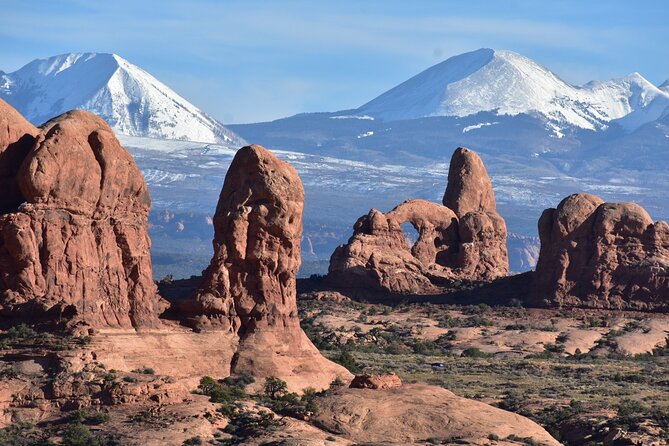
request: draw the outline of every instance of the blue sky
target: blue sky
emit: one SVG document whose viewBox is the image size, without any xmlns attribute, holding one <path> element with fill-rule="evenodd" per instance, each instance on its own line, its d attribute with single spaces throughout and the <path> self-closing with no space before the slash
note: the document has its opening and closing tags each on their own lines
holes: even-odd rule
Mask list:
<svg viewBox="0 0 669 446">
<path fill-rule="evenodd" d="M 515 50 L 543 64 L 571 83 L 615 77 L 638 71 L 656 85 L 669 78 L 669 4 L 666 0 L 648 1 L 512 1 L 375 1 L 353 0 L 324 1 L 126 0 L 99 2 L 87 0 L 0 0 L 0 69 L 11 72 L 33 59 L 74 51 L 114 52 L 145 69 L 195 104 L 227 124 L 268 120 L 308 111 L 331 111 L 357 107 L 424 69 L 451 56 L 482 47 Z"/>
</svg>

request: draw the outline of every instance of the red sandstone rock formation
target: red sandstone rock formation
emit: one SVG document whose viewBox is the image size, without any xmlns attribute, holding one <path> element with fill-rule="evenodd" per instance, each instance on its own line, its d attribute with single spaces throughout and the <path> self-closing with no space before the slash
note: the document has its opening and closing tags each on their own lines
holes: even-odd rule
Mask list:
<svg viewBox="0 0 669 446">
<path fill-rule="evenodd" d="M 0 109 L 1 138 L 7 138 L 9 150 L 19 147 L 9 158 L 10 171 L 16 176 L 4 175 L 6 183 L 18 185 L 17 193 L 2 203 L 4 209 L 0 220 L 0 300 L 3 313 L 26 312 L 34 316 L 49 314 L 54 321 L 63 316 L 73 326 L 77 324 L 95 328 L 110 327 L 126 328 L 153 327 L 159 325 L 158 316 L 167 305 L 158 295 L 152 276 L 149 238 L 147 233 L 150 198 L 144 179 L 129 153 L 123 149 L 106 123 L 98 117 L 82 111 L 73 111 L 60 116 L 43 125 L 38 131 L 3 102 Z M 0 156 L 0 166 L 5 166 L 6 149 Z M 6 133 L 4 125 L 15 130 Z"/>
<path fill-rule="evenodd" d="M 535 288 L 535 297 L 539 303 L 546 305 L 574 306 L 594 308 L 649 310 L 669 311 L 669 225 L 662 221 L 654 223 L 646 211 L 634 203 L 605 203 L 598 197 L 587 194 L 574 194 L 564 199 L 556 209 L 546 209 L 539 220 L 541 249 L 536 271 Z"/>
<path fill-rule="evenodd" d="M 451 209 L 460 217 L 475 211 L 489 211 L 496 212 L 496 202 L 490 178 L 482 161 L 476 153 L 466 148 L 459 147 L 453 154 L 450 164 L 447 187 L 443 199 L 443 204 Z"/>
<path fill-rule="evenodd" d="M 439 286 L 447 281 L 459 279 L 474 280 L 491 280 L 508 274 L 508 256 L 506 246 L 506 229 L 505 222 L 495 209 L 494 193 L 487 173 L 479 157 L 470 149 L 458 148 L 452 158 L 444 203 L 452 203 L 453 209 L 423 200 L 408 200 L 386 214 L 374 209 L 354 223 L 354 233 L 348 243 L 337 248 L 331 258 L 328 279 L 338 286 L 381 290 L 400 293 L 427 294 L 439 291 Z M 418 240 L 410 247 L 403 233 L 401 225 L 410 222 L 418 232 Z"/>
<path fill-rule="evenodd" d="M 235 156 L 226 176 L 214 218 L 214 255 L 195 298 L 196 324 L 200 329 L 212 328 L 228 330 L 238 334 L 240 338 L 232 369 L 236 373 L 250 373 L 257 377 L 279 376 L 295 388 L 314 387 L 325 389 L 336 376 L 348 377 L 350 373 L 322 357 L 300 328 L 296 300 L 296 276 L 301 260 L 300 253 L 304 192 L 300 177 L 291 165 L 278 159 L 269 151 L 257 145 L 241 148 Z"/>
<path fill-rule="evenodd" d="M 383 375 L 372 375 L 368 374 L 360 375 L 356 375 L 349 386 L 350 388 L 369 389 L 384 389 L 398 387 L 402 385 L 401 379 L 394 373 Z"/>
</svg>

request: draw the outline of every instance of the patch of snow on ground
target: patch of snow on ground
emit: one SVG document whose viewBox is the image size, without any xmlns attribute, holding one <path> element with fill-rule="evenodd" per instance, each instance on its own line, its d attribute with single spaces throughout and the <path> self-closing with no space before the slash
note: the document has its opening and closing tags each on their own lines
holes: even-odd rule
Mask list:
<svg viewBox="0 0 669 446">
<path fill-rule="evenodd" d="M 368 120 L 374 120 L 375 118 L 371 116 L 367 115 L 339 115 L 337 116 L 331 116 L 330 119 L 349 119 Z"/>
<path fill-rule="evenodd" d="M 466 133 L 472 130 L 480 129 L 481 128 L 485 126 L 490 126 L 495 125 L 500 123 L 498 122 L 482 122 L 484 123 L 480 123 L 473 125 L 467 126 L 462 129 L 462 133 Z"/>
</svg>

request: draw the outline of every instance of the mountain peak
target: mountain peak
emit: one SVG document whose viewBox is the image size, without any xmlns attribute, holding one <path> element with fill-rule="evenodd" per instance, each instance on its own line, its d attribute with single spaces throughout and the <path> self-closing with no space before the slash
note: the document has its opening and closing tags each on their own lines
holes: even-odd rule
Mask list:
<svg viewBox="0 0 669 446">
<path fill-rule="evenodd" d="M 0 96 L 12 105 L 35 124 L 40 124 L 66 111 L 78 108 L 90 111 L 99 115 L 109 123 L 117 132 L 128 135 L 168 139 L 187 140 L 208 143 L 220 143 L 242 146 L 244 141 L 217 121 L 204 113 L 147 72 L 116 54 L 111 53 L 73 52 L 33 61 L 13 73 L 3 75 L 0 79 Z"/>
<path fill-rule="evenodd" d="M 622 78 L 601 82 L 592 82 L 582 87 L 575 86 L 565 82 L 547 68 L 520 54 L 512 51 L 483 48 L 478 50 L 452 57 L 422 72 L 360 107 L 356 112 L 385 120 L 401 120 L 440 116 L 451 116 L 462 117 L 484 112 L 506 115 L 528 114 L 541 116 L 550 123 L 551 128 L 571 126 L 594 130 L 605 128 L 610 121 L 620 119 L 634 112 L 636 117 L 621 124 L 626 127 L 657 118 L 659 109 L 666 106 L 669 96 L 636 72 Z"/>
<path fill-rule="evenodd" d="M 64 71 L 74 67 L 83 65 L 96 58 L 96 63 L 105 63 L 110 67 L 117 64 L 113 54 L 103 53 L 98 53 L 86 52 L 80 53 L 72 52 L 41 59 L 36 59 L 17 71 L 19 72 L 30 72 L 42 76 L 55 76 Z"/>
</svg>

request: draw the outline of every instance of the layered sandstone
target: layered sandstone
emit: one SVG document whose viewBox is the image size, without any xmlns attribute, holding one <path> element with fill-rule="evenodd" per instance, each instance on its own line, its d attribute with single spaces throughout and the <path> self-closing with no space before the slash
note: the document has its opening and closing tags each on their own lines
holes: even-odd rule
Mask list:
<svg viewBox="0 0 669 446">
<path fill-rule="evenodd" d="M 401 293 L 425 294 L 439 291 L 441 285 L 453 280 L 490 281 L 508 274 L 508 257 L 506 245 L 506 226 L 504 220 L 496 211 L 494 193 L 489 177 L 481 160 L 475 152 L 459 147 L 452 156 L 444 202 L 444 206 L 420 199 L 406 201 L 386 214 L 374 209 L 355 223 L 353 235 L 346 245 L 339 246 L 331 256 L 328 279 L 337 286 L 360 288 Z M 418 232 L 418 239 L 410 246 L 401 227 L 409 222 Z"/>
<path fill-rule="evenodd" d="M 556 209 L 546 209 L 539 220 L 541 249 L 536 271 L 534 295 L 538 303 L 545 305 L 573 306 L 598 308 L 669 311 L 669 225 L 663 221 L 654 222 L 644 209 L 634 203 L 606 203 L 597 196 L 586 194 L 574 194 L 564 199 Z"/>
<path fill-rule="evenodd" d="M 147 234 L 150 199 L 146 184 L 131 156 L 120 144 L 107 124 L 97 116 L 81 111 L 68 112 L 44 124 L 39 131 L 26 123 L 15 111 L 2 103 L 2 146 L 9 142 L 0 162 L 4 183 L 16 186 L 2 203 L 4 209 L 0 219 L 0 287 L 2 312 L 14 316 L 25 314 L 33 318 L 44 316 L 53 321 L 66 320 L 70 326 L 79 325 L 94 328 L 127 328 L 154 327 L 159 325 L 158 316 L 167 305 L 158 295 L 152 276 L 149 239 Z M 8 150 L 16 150 L 5 159 Z M 4 132 L 5 125 L 14 131 Z"/>
<path fill-rule="evenodd" d="M 304 190 L 298 174 L 291 165 L 278 159 L 269 151 L 257 145 L 241 148 L 234 157 L 225 179 L 214 218 L 214 255 L 194 300 L 194 322 L 199 330 L 213 329 L 226 330 L 239 335 L 239 345 L 232 364 L 232 373 L 250 373 L 258 377 L 279 376 L 295 388 L 313 387 L 326 388 L 335 377 L 349 378 L 350 373 L 322 357 L 300 328 L 297 311 L 296 290 L 296 275 L 301 262 L 300 249 L 304 200 Z"/>
</svg>

